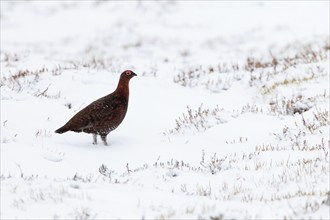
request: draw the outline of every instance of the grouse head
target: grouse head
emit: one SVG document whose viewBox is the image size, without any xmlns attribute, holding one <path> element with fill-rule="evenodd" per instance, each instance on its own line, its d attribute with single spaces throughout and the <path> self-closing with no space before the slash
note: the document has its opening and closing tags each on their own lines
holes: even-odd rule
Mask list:
<svg viewBox="0 0 330 220">
<path fill-rule="evenodd" d="M 138 75 L 133 72 L 134 71 L 129 70 L 125 70 L 125 71 L 121 73 L 120 79 L 118 83 L 117 90 L 119 91 L 123 91 L 124 89 L 124 93 L 128 95 L 128 86 L 130 79 L 134 77 Z"/>
<path fill-rule="evenodd" d="M 128 80 L 134 77 L 135 76 L 136 76 L 138 75 L 133 72 L 134 71 L 129 70 L 125 70 L 121 75 L 120 79 L 128 79 Z"/>
</svg>

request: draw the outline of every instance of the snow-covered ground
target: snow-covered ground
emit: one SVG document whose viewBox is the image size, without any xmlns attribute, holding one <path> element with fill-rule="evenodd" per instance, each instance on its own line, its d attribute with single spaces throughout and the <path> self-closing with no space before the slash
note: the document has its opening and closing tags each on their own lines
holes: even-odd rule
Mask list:
<svg viewBox="0 0 330 220">
<path fill-rule="evenodd" d="M 127 2 L 1 1 L 1 219 L 242 219 L 329 219 L 330 204 L 329 173 L 329 2 L 304 1 L 300 2 L 166 2 Z M 115 90 L 120 72 L 130 68 L 139 75 L 130 81 L 130 101 L 127 116 L 120 127 L 108 135 L 109 146 L 93 145 L 91 135 L 69 132 L 61 135 L 53 133 L 85 105 Z"/>
</svg>

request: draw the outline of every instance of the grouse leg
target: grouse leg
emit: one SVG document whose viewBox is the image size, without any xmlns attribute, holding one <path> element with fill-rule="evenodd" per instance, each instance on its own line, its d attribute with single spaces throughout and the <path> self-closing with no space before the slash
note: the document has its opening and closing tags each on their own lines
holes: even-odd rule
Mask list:
<svg viewBox="0 0 330 220">
<path fill-rule="evenodd" d="M 93 134 L 93 144 L 96 145 L 97 143 L 97 134 Z"/>
<path fill-rule="evenodd" d="M 109 145 L 108 144 L 106 139 L 107 135 L 101 135 L 101 138 L 105 146 Z"/>
</svg>

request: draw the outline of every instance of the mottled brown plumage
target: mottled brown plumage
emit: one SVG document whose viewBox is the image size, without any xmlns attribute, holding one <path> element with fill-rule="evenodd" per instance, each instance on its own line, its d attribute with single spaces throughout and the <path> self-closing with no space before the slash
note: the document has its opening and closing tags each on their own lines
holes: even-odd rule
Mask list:
<svg viewBox="0 0 330 220">
<path fill-rule="evenodd" d="M 96 135 L 100 135 L 102 140 L 105 145 L 107 145 L 106 137 L 108 134 L 119 126 L 125 117 L 127 110 L 128 106 L 129 94 L 129 80 L 137 75 L 129 70 L 125 70 L 121 75 L 116 90 L 112 93 L 93 102 L 73 116 L 64 126 L 56 130 L 55 132 L 60 134 L 69 131 L 90 133 L 93 134 L 93 144 L 97 143 Z"/>
</svg>

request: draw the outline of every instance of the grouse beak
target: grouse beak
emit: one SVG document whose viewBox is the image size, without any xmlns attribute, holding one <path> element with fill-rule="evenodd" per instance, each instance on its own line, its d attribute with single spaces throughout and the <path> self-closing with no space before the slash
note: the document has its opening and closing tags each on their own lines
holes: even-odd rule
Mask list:
<svg viewBox="0 0 330 220">
<path fill-rule="evenodd" d="M 132 75 L 133 76 L 137 76 L 137 74 L 133 72 Z"/>
</svg>

